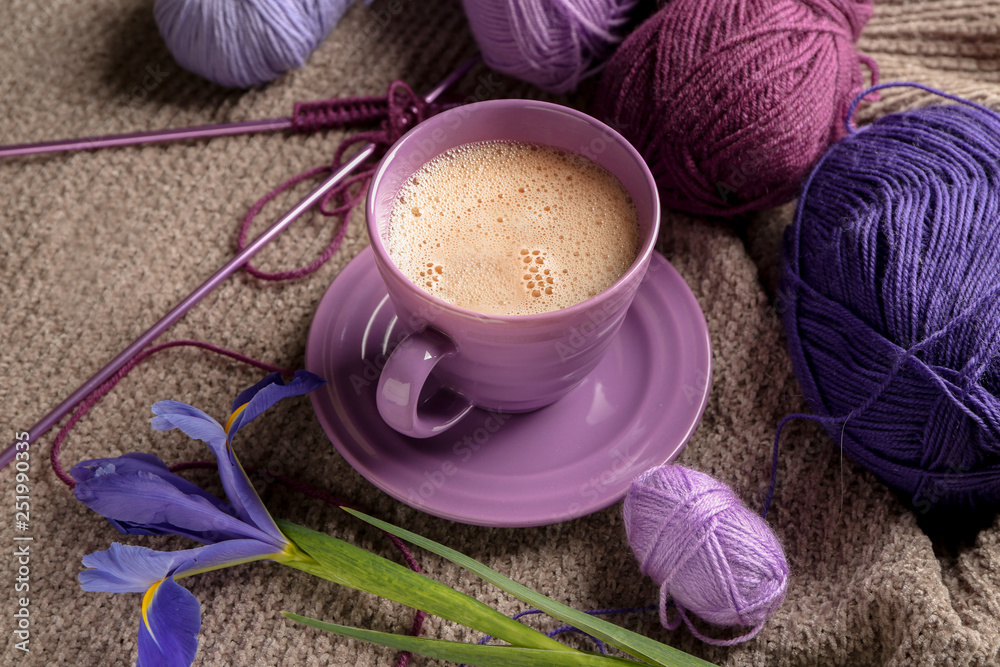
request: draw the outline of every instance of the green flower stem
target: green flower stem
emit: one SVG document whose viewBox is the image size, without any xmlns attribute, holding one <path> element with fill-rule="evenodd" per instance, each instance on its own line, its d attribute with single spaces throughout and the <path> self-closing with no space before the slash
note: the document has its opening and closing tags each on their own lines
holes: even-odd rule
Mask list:
<svg viewBox="0 0 1000 667">
<path fill-rule="evenodd" d="M 287 618 L 321 630 L 393 648 L 434 658 L 483 667 L 537 667 L 541 665 L 548 667 L 637 667 L 638 663 L 630 660 L 589 652 L 560 652 L 500 645 L 482 645 L 385 633 L 329 623 L 287 612 L 281 612 Z"/>
<path fill-rule="evenodd" d="M 347 512 L 378 528 L 438 555 L 466 569 L 510 594 L 559 620 L 572 625 L 642 660 L 665 667 L 704 667 L 711 664 L 669 646 L 557 602 L 522 585 L 469 557 L 433 541 L 406 530 L 351 509 L 343 508 Z"/>
<path fill-rule="evenodd" d="M 494 636 L 515 646 L 561 652 L 582 653 L 514 620 L 471 597 L 394 562 L 338 539 L 280 519 L 277 523 L 282 533 L 310 558 L 292 558 L 281 561 L 286 565 L 339 584 L 395 601 Z"/>
</svg>

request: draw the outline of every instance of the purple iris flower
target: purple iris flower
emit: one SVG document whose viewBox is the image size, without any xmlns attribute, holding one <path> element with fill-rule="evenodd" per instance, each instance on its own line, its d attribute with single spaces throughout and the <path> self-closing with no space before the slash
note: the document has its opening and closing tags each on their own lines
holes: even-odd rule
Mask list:
<svg viewBox="0 0 1000 667">
<path fill-rule="evenodd" d="M 82 563 L 89 568 L 78 576 L 83 590 L 99 592 L 144 592 L 141 608 L 138 665 L 190 665 L 195 656 L 200 625 L 200 609 L 196 598 L 174 580 L 204 572 L 262 559 L 285 561 L 306 557 L 284 537 L 262 503 L 230 445 L 236 432 L 283 398 L 308 393 L 325 382 L 307 371 L 298 371 L 290 382 L 284 383 L 277 372 L 238 395 L 225 427 L 197 408 L 175 401 L 162 401 L 153 405 L 152 428 L 159 430 L 179 429 L 189 436 L 206 442 L 218 461 L 220 477 L 229 502 L 225 502 L 172 472 L 154 455 L 134 453 L 115 458 L 84 461 L 69 471 L 77 483 L 74 492 L 78 499 L 107 519 L 125 534 L 178 535 L 204 543 L 202 547 L 174 552 L 159 552 L 143 547 L 113 543 L 110 549 L 86 555 Z"/>
</svg>

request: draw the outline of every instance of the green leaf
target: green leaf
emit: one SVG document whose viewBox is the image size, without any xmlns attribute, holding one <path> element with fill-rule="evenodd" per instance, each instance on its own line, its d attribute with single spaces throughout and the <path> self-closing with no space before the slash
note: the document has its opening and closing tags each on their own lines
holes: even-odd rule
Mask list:
<svg viewBox="0 0 1000 667">
<path fill-rule="evenodd" d="M 553 600 L 522 585 L 471 558 L 445 546 L 411 532 L 352 509 L 341 508 L 368 523 L 440 556 L 466 569 L 510 594 L 559 620 L 572 625 L 642 660 L 666 667 L 704 667 L 712 664 L 696 657 L 646 637 Z"/>
<path fill-rule="evenodd" d="M 385 633 L 329 623 L 287 612 L 281 612 L 287 618 L 318 629 L 429 657 L 485 667 L 637 667 L 637 662 L 590 652 L 566 652 L 498 645 L 481 645 Z"/>
<path fill-rule="evenodd" d="M 565 652 L 580 652 L 520 623 L 467 595 L 394 562 L 333 537 L 280 519 L 277 523 L 282 533 L 310 558 L 283 560 L 284 564 L 350 588 L 367 592 L 435 615 L 494 636 L 516 646 Z"/>
</svg>

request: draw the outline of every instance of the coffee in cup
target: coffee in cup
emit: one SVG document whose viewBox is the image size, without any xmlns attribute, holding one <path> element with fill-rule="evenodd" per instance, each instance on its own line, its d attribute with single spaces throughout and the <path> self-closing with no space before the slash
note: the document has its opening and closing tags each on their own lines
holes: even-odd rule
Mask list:
<svg viewBox="0 0 1000 667">
<path fill-rule="evenodd" d="M 391 212 L 386 242 L 391 260 L 412 282 L 430 294 L 458 306 L 478 312 L 497 315 L 527 315 L 559 310 L 592 298 L 615 283 L 634 264 L 641 240 L 635 202 L 620 181 L 608 170 L 582 155 L 550 146 L 499 140 L 471 143 L 452 148 L 421 167 L 401 188 Z"/>
</svg>

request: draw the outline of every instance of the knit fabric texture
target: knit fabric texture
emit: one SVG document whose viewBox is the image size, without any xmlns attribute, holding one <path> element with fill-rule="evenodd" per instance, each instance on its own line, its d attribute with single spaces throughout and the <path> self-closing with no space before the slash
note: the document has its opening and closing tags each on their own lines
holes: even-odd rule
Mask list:
<svg viewBox="0 0 1000 667">
<path fill-rule="evenodd" d="M 271 134 L 0 161 L 0 432 L 5 447 L 232 256 L 241 218 L 258 198 L 297 172 L 328 162 L 344 133 L 313 135 Z M 664 630 L 655 611 L 611 619 L 722 666 L 991 665 L 1000 661 L 1000 520 L 991 514 L 939 516 L 911 511 L 873 475 L 853 463 L 819 425 L 795 421 L 783 431 L 776 495 L 767 516 L 786 552 L 791 573 L 784 602 L 753 641 L 727 648 L 703 645 L 685 628 Z M 306 64 L 265 87 L 244 91 L 225 90 L 179 68 L 159 37 L 150 2 L 119 0 L 11 0 L 0 4 L 0 143 L 7 144 L 289 115 L 296 100 L 382 94 L 395 78 L 424 93 L 477 49 L 458 0 L 355 3 Z M 782 416 L 808 410 L 792 369 L 776 300 L 781 236 L 793 213 L 790 205 L 751 216 L 739 226 L 665 210 L 661 249 L 691 286 L 707 317 L 714 350 L 712 392 L 703 420 L 678 462 L 727 483 L 751 509 L 759 509 L 768 485 L 772 437 Z M 464 552 L 522 583 L 582 610 L 655 605 L 659 591 L 629 551 L 620 504 L 567 523 L 531 529 L 482 528 L 456 524 L 421 513 L 379 492 L 334 451 L 304 397 L 287 401 L 243 431 L 236 445 L 244 465 L 299 479 L 380 516 Z M 2 558 L 0 570 L 0 663 L 7 665 L 133 665 L 141 595 L 84 593 L 77 582 L 81 556 L 120 540 L 168 550 L 194 546 L 178 537 L 124 537 L 77 501 L 47 465 L 54 430 L 30 449 L 30 531 L 16 530 L 14 470 L 0 471 Z M 254 563 L 182 580 L 201 602 L 203 620 L 196 665 L 393 665 L 396 652 L 292 624 L 279 614 L 284 610 L 348 625 L 406 633 L 413 611 L 270 563 Z M 877 3 L 857 47 L 878 61 L 882 80 L 916 80 L 1000 110 L 1000 4 L 983 0 L 887 0 Z M 63 464 L 135 451 L 153 452 L 168 463 L 209 458 L 203 445 L 177 433 L 152 432 L 150 405 L 161 399 L 181 400 L 224 420 L 233 397 L 264 373 L 198 349 L 172 347 L 138 367 L 84 417 L 63 447 Z M 203 339 L 284 367 L 302 367 L 308 327 L 319 299 L 344 265 L 368 244 L 360 209 L 355 211 L 340 251 L 320 271 L 294 282 L 268 283 L 240 272 L 199 304 L 165 337 Z M 258 476 L 255 481 L 271 513 L 399 559 L 388 539 L 322 502 Z M 316 214 L 304 217 L 254 260 L 262 270 L 281 271 L 307 264 L 330 243 L 334 221 Z M 457 99 L 534 96 L 589 109 L 593 85 L 573 97 L 551 96 L 479 66 L 454 92 Z M 437 557 L 416 553 L 425 572 L 513 616 L 525 606 Z M 921 90 L 889 89 L 857 117 L 862 125 L 883 114 L 936 102 Z M 432 617 L 424 626 L 424 636 L 475 642 L 480 635 Z M 17 598 L 29 598 L 30 653 L 15 649 Z M 30 591 L 17 593 L 15 544 L 30 545 Z M 303 193 L 301 188 L 271 203 L 254 222 L 254 236 Z M 194 470 L 185 476 L 221 494 L 212 471 Z M 559 625 L 535 615 L 525 622 L 548 630 Z M 702 632 L 725 638 L 731 630 L 700 626 Z M 569 637 L 566 641 L 591 649 L 585 638 Z M 442 664 L 416 656 L 410 665 Z M 609 453 L 609 475 L 619 468 Z"/>
</svg>

